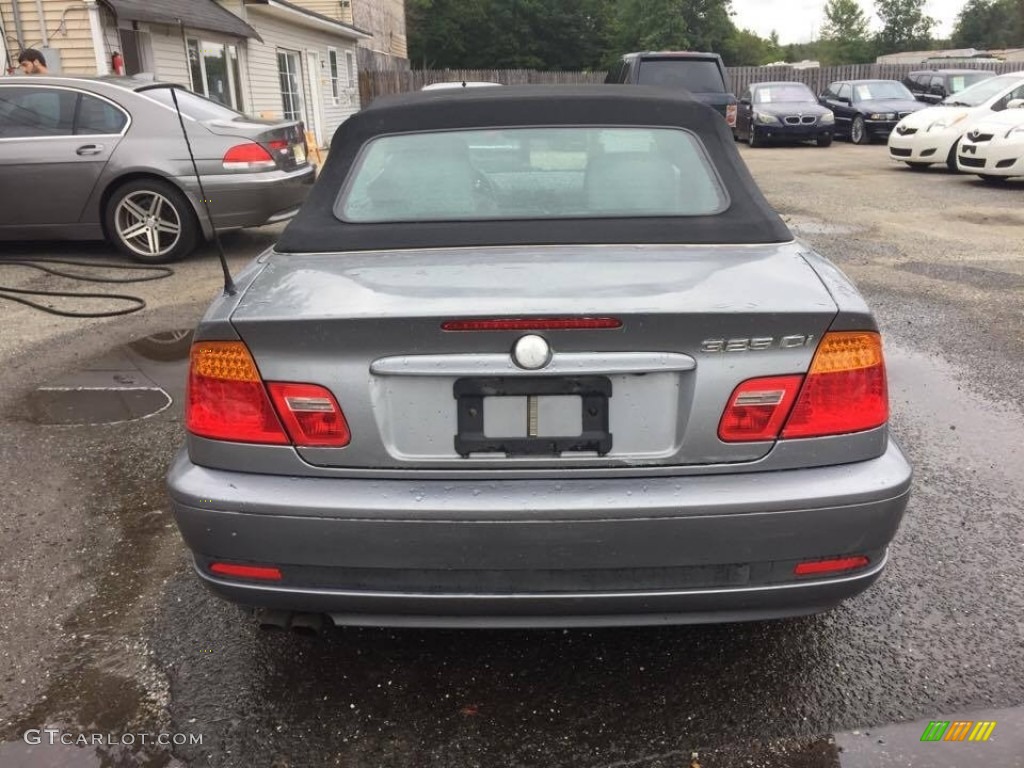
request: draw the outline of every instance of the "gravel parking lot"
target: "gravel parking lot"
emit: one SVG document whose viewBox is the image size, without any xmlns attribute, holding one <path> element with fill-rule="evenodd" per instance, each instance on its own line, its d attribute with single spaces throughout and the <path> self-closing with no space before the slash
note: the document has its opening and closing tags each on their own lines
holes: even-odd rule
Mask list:
<svg viewBox="0 0 1024 768">
<path fill-rule="evenodd" d="M 173 278 L 131 287 L 150 304 L 145 312 L 118 320 L 63 320 L 0 300 L 0 462 L 8 470 L 0 481 L 0 563 L 0 765 L 40 765 L 58 753 L 22 743 L 24 729 L 56 725 L 73 731 L 202 733 L 203 745 L 174 748 L 109 747 L 61 750 L 62 765 L 103 765 L 442 766 L 682 766 L 699 750 L 704 768 L 729 765 L 838 765 L 829 733 L 1020 705 L 1024 700 L 1022 528 L 1024 524 L 1024 407 L 1020 398 L 1024 376 L 1024 180 L 998 188 L 941 170 L 915 173 L 888 161 L 884 147 L 840 145 L 741 150 L 756 178 L 795 231 L 854 278 L 876 310 L 887 339 L 895 433 L 916 467 L 915 493 L 885 577 L 868 592 L 824 616 L 775 623 L 635 630 L 516 632 L 337 630 L 317 638 L 261 634 L 233 608 L 207 595 L 191 574 L 162 492 L 162 475 L 181 438 L 178 404 L 147 420 L 93 427 L 41 426 L 29 420 L 26 404 L 37 386 L 88 365 L 134 338 L 193 323 L 219 285 L 219 268 L 211 249 L 177 266 Z M 274 240 L 273 229 L 231 235 L 226 241 L 235 268 Z M 105 246 L 16 245 L 15 254 L 112 259 Z M 0 284 L 63 290 L 69 283 L 19 267 L 2 267 Z M 157 365 L 148 378 L 178 375 Z"/>
</svg>

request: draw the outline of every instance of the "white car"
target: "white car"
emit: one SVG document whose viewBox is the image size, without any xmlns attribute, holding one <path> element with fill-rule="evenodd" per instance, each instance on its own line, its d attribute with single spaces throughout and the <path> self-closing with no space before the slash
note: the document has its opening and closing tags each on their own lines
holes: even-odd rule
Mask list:
<svg viewBox="0 0 1024 768">
<path fill-rule="evenodd" d="M 974 173 L 986 182 L 1000 183 L 1011 177 L 1024 175 L 1024 100 L 1018 100 L 1006 110 L 979 123 L 961 139 L 957 158 L 959 170 L 966 173 Z"/>
<path fill-rule="evenodd" d="M 501 86 L 501 83 L 482 81 L 456 81 L 454 82 L 439 82 L 426 85 L 421 88 L 422 91 L 430 91 L 463 88 L 492 87 Z"/>
<path fill-rule="evenodd" d="M 950 170 L 957 170 L 957 146 L 962 136 L 981 122 L 1006 109 L 1013 100 L 1024 99 L 1024 72 L 1016 72 L 987 79 L 949 97 L 939 105 L 918 111 L 902 119 L 891 134 L 888 143 L 890 158 L 898 162 L 906 162 L 911 168 L 921 169 L 936 163 L 946 163 Z"/>
</svg>

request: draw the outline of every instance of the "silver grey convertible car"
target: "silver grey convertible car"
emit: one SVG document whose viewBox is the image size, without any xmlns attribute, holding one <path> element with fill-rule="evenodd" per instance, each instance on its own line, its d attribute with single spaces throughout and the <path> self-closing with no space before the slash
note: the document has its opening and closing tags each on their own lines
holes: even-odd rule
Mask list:
<svg viewBox="0 0 1024 768">
<path fill-rule="evenodd" d="M 195 331 L 186 408 L 187 444 L 168 473 L 174 514 L 199 576 L 217 595 L 256 608 L 264 623 L 307 627 L 314 623 L 433 626 L 581 626 L 750 620 L 820 612 L 863 590 L 880 576 L 907 502 L 912 470 L 889 434 L 886 374 L 878 327 L 863 299 L 839 269 L 794 238 L 752 181 L 719 114 L 687 97 L 637 86 L 473 88 L 382 99 L 344 123 L 309 199 L 275 248 L 258 257 L 238 278 L 238 292 L 217 299 Z"/>
</svg>

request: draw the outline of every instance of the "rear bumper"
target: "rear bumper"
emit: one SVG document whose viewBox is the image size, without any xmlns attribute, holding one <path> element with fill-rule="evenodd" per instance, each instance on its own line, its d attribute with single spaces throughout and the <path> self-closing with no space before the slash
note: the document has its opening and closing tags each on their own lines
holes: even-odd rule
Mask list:
<svg viewBox="0 0 1024 768">
<path fill-rule="evenodd" d="M 222 174 L 203 177 L 203 185 L 209 200 L 214 223 L 220 230 L 259 226 L 289 219 L 295 215 L 307 197 L 315 180 L 315 169 L 311 164 L 293 171 L 275 171 L 252 173 Z M 198 186 L 193 183 L 185 185 L 199 211 L 204 211 Z M 199 215 L 204 224 L 204 233 L 209 237 L 212 233 L 205 215 Z"/>
<path fill-rule="evenodd" d="M 879 575 L 908 500 L 911 469 L 897 447 L 893 443 L 879 459 L 836 467 L 712 477 L 544 481 L 393 481 L 287 478 L 218 471 L 195 466 L 182 454 L 169 472 L 169 485 L 175 517 L 202 579 L 216 593 L 233 602 L 275 609 L 329 614 L 339 624 L 434 626 L 548 626 L 686 623 L 774 618 L 822 611 L 868 587 Z M 791 575 L 797 561 L 845 555 L 867 554 L 869 565 L 839 577 L 800 579 Z M 211 560 L 279 566 L 285 578 L 272 584 L 230 580 L 209 574 Z"/>
</svg>

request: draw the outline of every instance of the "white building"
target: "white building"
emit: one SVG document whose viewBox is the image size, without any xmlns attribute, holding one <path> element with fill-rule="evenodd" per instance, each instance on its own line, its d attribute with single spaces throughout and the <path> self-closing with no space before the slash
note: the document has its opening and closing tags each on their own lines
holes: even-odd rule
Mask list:
<svg viewBox="0 0 1024 768">
<path fill-rule="evenodd" d="M 147 71 L 163 81 L 177 82 L 222 103 L 252 115 L 302 120 L 321 146 L 328 144 L 336 128 L 360 107 L 356 50 L 358 42 L 370 36 L 349 23 L 311 11 L 287 0 L 92 0 L 69 4 L 64 0 L 0 0 L 0 11 L 8 28 L 17 17 L 17 28 L 7 30 L 12 59 L 22 47 L 43 48 L 52 72 L 84 75 L 107 74 L 119 62 L 127 75 Z"/>
<path fill-rule="evenodd" d="M 899 52 L 878 57 L 875 63 L 882 64 L 920 65 L 927 64 L 954 66 L 966 63 L 976 63 L 980 64 L 1002 62 L 1011 63 L 1024 61 L 1024 48 L 992 50 L 987 51 L 970 48 L 965 49 L 954 49 Z"/>
</svg>

